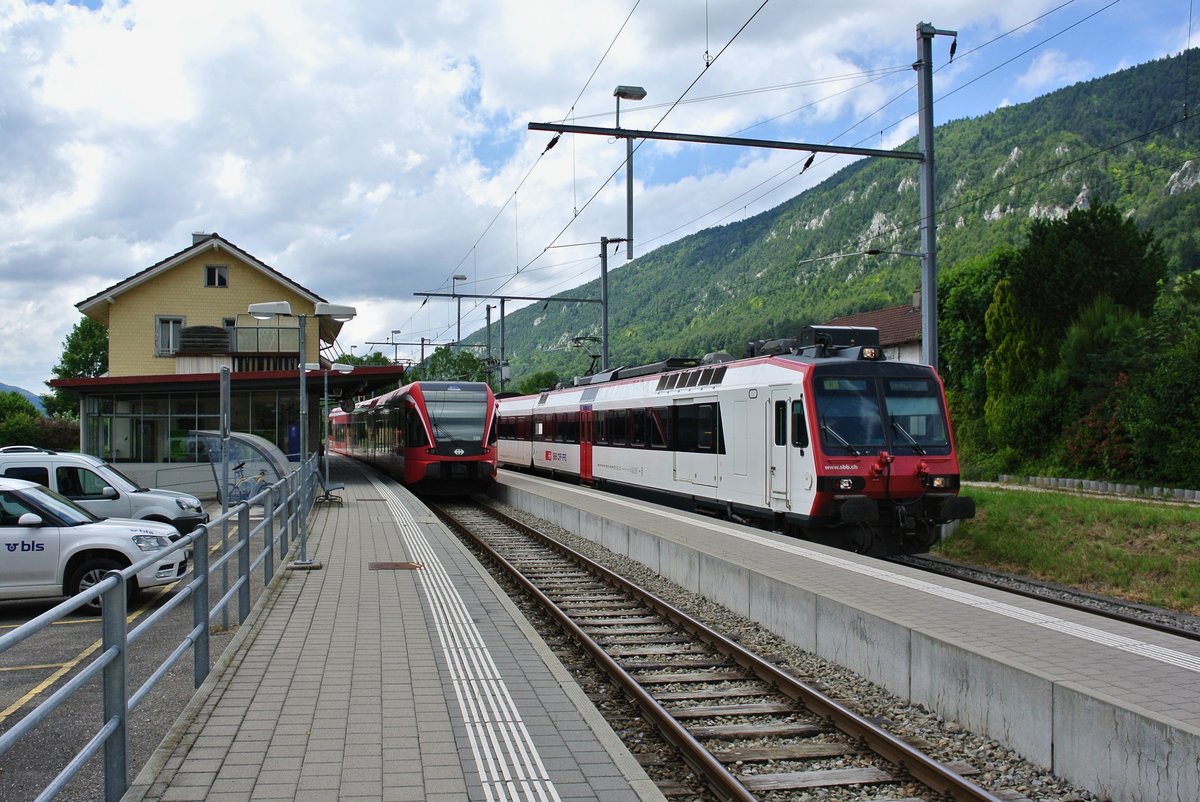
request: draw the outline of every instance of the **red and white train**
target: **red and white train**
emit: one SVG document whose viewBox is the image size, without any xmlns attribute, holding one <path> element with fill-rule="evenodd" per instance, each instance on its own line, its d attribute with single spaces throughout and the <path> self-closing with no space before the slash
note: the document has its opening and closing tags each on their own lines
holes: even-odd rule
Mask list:
<svg viewBox="0 0 1200 802">
<path fill-rule="evenodd" d="M 865 553 L 887 555 L 924 552 L 938 539 L 941 524 L 974 516 L 974 500 L 959 496 L 959 469 L 941 380 L 930 366 L 885 360 L 876 329 L 807 326 L 800 339 L 757 344 L 752 355 L 742 359 L 673 360 L 576 379 L 576 385 L 531 396 L 502 397 L 499 402 L 499 465 L 556 475 L 758 523 L 779 531 Z"/>
<path fill-rule="evenodd" d="M 441 382 L 424 381 L 411 383 L 386 394 L 357 404 L 352 411 L 334 410 L 329 417 L 329 451 L 362 460 L 375 466 L 415 491 L 432 494 L 461 494 L 483 490 L 494 481 L 497 463 L 496 434 L 496 399 L 489 385 L 479 382 Z"/>
</svg>

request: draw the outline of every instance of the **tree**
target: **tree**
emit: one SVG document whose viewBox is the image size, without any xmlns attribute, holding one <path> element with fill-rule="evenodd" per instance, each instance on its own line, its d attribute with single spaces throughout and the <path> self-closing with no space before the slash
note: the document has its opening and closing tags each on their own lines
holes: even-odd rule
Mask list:
<svg viewBox="0 0 1200 802">
<path fill-rule="evenodd" d="M 559 381 L 559 377 L 558 372 L 547 370 L 534 373 L 526 377 L 519 382 L 516 387 L 516 391 L 523 395 L 527 395 L 541 392 L 555 387 Z"/>
<path fill-rule="evenodd" d="M 475 355 L 465 350 L 455 352 L 452 346 L 441 346 L 423 363 L 409 371 L 406 376 L 410 381 L 425 380 L 458 381 L 487 381 L 488 377 L 487 365 Z"/>
<path fill-rule="evenodd" d="M 1098 296 L 1105 295 L 1134 312 L 1147 316 L 1152 311 L 1159 283 L 1166 275 L 1167 261 L 1162 248 L 1152 233 L 1140 231 L 1135 223 L 1109 204 L 1098 204 L 1092 208 L 1072 210 L 1064 220 L 1034 220 L 1030 225 L 1026 241 L 1009 267 L 1013 296 L 1023 314 L 1032 318 L 1045 333 L 1053 337 L 1061 335 Z"/>
<path fill-rule="evenodd" d="M 359 356 L 352 354 L 344 354 L 334 361 L 344 364 L 356 366 L 387 366 L 393 364 L 381 351 L 376 351 L 366 356 Z"/>
<path fill-rule="evenodd" d="M 73 328 L 64 341 L 62 355 L 58 364 L 52 368 L 52 375 L 57 379 L 76 378 L 92 378 L 101 376 L 108 371 L 108 333 L 105 327 L 90 318 L 84 317 Z M 79 395 L 73 391 L 50 387 L 51 392 L 41 397 L 47 412 L 51 416 L 74 418 L 78 416 Z"/>
<path fill-rule="evenodd" d="M 16 391 L 0 393 L 0 446 L 37 444 L 38 422 L 42 416 L 33 403 Z"/>
</svg>

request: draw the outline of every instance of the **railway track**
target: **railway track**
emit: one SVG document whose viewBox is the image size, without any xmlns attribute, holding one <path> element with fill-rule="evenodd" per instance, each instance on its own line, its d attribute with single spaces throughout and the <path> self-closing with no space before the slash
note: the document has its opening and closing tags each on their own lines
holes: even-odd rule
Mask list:
<svg viewBox="0 0 1200 802">
<path fill-rule="evenodd" d="M 997 802 L 1024 798 L 1013 794 L 995 796 L 965 777 L 975 770 L 967 764 L 942 764 L 853 711 L 848 705 L 822 694 L 676 608 L 553 539 L 489 507 L 466 503 L 449 503 L 431 507 L 447 525 L 471 543 L 538 603 L 640 710 L 716 798 L 733 800 L 805 798 L 836 798 L 855 789 L 870 788 L 871 798 L 902 802 L 949 799 L 961 802 Z M 682 785 L 659 782 L 668 797 L 695 793 Z"/>
<path fill-rule="evenodd" d="M 1200 640 L 1200 618 L 1105 596 L 1087 593 L 1074 589 L 960 564 L 929 555 L 892 558 L 894 562 L 904 564 L 941 576 L 952 577 L 975 584 L 1081 611 L 1193 640 Z"/>
</svg>

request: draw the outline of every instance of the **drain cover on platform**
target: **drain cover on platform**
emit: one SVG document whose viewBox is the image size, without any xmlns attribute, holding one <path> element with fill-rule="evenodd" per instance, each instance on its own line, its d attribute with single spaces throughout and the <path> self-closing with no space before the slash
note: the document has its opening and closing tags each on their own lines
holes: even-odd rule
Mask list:
<svg viewBox="0 0 1200 802">
<path fill-rule="evenodd" d="M 424 564 L 417 562 L 372 562 L 368 564 L 369 570 L 416 570 L 424 568 Z"/>
</svg>

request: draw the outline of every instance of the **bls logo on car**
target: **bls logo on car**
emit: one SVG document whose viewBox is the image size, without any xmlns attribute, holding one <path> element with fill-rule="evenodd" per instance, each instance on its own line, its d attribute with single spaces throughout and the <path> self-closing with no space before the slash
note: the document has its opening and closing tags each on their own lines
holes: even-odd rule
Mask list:
<svg viewBox="0 0 1200 802">
<path fill-rule="evenodd" d="M 6 544 L 6 547 L 9 552 L 15 552 L 19 549 L 23 552 L 43 552 L 45 548 L 45 543 L 19 541 L 19 543 L 14 543 Z"/>
</svg>

